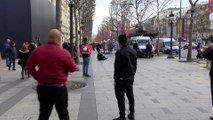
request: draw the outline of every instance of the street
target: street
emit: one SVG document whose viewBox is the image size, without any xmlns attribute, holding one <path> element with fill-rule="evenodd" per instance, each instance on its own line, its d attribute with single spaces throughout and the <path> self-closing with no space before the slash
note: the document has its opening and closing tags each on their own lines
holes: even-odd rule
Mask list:
<svg viewBox="0 0 213 120">
<path fill-rule="evenodd" d="M 136 109 L 136 120 L 208 120 L 208 117 L 213 114 L 210 95 L 208 70 L 202 64 L 183 62 L 178 62 L 178 59 L 169 59 L 164 55 L 150 59 L 138 58 L 138 70 L 135 78 L 134 89 Z M 87 86 L 83 88 L 75 90 L 69 90 L 69 104 L 70 120 L 111 120 L 118 116 L 118 111 L 117 104 L 114 93 L 113 76 L 114 54 L 105 55 L 109 58 L 105 61 L 97 61 L 96 57 L 96 53 L 93 53 L 90 68 L 92 74 L 92 78 L 83 78 L 80 71 L 70 75 L 69 81 L 79 81 L 87 84 Z M 38 116 L 39 105 L 37 99 L 35 88 L 36 83 L 32 78 L 28 80 L 20 80 L 19 68 L 15 72 L 7 70 L 2 63 L 0 75 L 1 76 L 0 83 L 0 120 L 36 120 Z M 58 120 L 56 111 L 54 110 L 50 120 Z M 128 105 L 126 108 L 128 113 Z"/>
</svg>

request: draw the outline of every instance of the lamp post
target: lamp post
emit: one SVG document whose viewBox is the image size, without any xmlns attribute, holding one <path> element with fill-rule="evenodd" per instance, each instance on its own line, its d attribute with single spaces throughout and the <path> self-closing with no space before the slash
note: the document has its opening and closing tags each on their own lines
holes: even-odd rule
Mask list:
<svg viewBox="0 0 213 120">
<path fill-rule="evenodd" d="M 171 10 L 171 14 L 169 16 L 170 24 L 171 32 L 170 36 L 171 34 L 170 39 L 170 52 L 168 56 L 168 58 L 174 58 L 173 55 L 172 44 L 173 46 L 172 42 L 173 44 L 172 38 L 173 40 L 173 25 L 174 15 L 172 11 Z"/>
<path fill-rule="evenodd" d="M 182 40 L 184 37 L 184 32 L 183 28 L 184 30 L 183 24 L 182 11 L 182 0 L 180 0 L 180 19 L 181 23 L 179 27 L 181 28 L 179 29 L 181 34 L 179 40 L 179 61 L 181 58 L 181 47 L 182 49 L 181 44 Z"/>
<path fill-rule="evenodd" d="M 68 4 L 70 9 L 70 41 L 71 51 L 71 55 L 74 56 L 74 50 L 73 37 L 73 9 L 74 5 L 73 0 L 68 0 Z"/>
</svg>

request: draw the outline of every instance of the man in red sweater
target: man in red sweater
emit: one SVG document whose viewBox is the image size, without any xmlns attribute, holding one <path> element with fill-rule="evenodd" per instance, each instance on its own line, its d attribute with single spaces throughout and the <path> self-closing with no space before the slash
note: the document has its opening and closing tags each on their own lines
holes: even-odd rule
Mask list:
<svg viewBox="0 0 213 120">
<path fill-rule="evenodd" d="M 48 42 L 42 46 L 39 47 L 33 51 L 27 63 L 27 69 L 29 72 L 34 78 L 38 83 L 37 89 L 38 99 L 40 103 L 40 111 L 39 120 L 48 120 L 52 110 L 52 109 L 55 104 L 55 107 L 59 116 L 60 120 L 69 120 L 69 116 L 67 108 L 68 106 L 68 94 L 66 86 L 66 84 L 68 77 L 68 72 L 72 72 L 76 71 L 76 65 L 69 52 L 66 50 L 60 47 L 61 41 L 61 33 L 57 29 L 53 29 L 49 31 L 48 36 Z"/>
</svg>

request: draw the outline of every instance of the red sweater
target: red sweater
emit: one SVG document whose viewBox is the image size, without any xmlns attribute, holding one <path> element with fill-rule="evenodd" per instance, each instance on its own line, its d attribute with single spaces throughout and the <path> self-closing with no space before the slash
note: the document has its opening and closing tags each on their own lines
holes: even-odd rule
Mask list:
<svg viewBox="0 0 213 120">
<path fill-rule="evenodd" d="M 52 42 L 48 42 L 48 43 L 35 49 L 30 56 L 30 58 L 28 59 L 26 67 L 29 72 L 38 82 L 38 84 L 65 84 L 68 78 L 68 72 L 72 72 L 76 71 L 76 65 L 69 52 L 66 50 L 62 48 L 60 48 L 58 44 Z"/>
</svg>

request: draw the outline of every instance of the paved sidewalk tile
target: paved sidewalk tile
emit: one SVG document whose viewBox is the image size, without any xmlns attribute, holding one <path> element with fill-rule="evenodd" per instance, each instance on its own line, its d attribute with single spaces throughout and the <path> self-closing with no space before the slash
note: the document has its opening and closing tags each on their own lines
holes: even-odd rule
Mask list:
<svg viewBox="0 0 213 120">
<path fill-rule="evenodd" d="M 16 68 L 18 69 L 15 71 L 8 71 L 4 64 L 1 64 L 0 67 L 0 115 L 0 120 L 36 120 L 38 119 L 39 109 L 39 104 L 37 99 L 37 95 L 35 91 L 36 85 L 36 81 L 31 78 L 29 79 L 21 80 L 20 77 L 20 69 L 21 69 L 18 65 Z M 69 89 L 69 108 L 68 106 L 70 116 L 70 120 L 78 120 L 78 114 L 80 106 L 81 95 L 80 91 L 76 90 L 70 91 Z M 71 81 L 76 81 L 80 82 L 84 81 L 84 79 L 81 74 L 81 71 L 77 71 L 79 72 L 71 73 L 69 76 L 68 80 Z M 54 109 L 51 115 L 50 120 L 59 120 L 58 116 L 55 109 Z"/>
<path fill-rule="evenodd" d="M 0 116 L 0 120 L 37 120 L 38 118 L 39 108 L 39 104 L 37 100 L 37 96 L 35 92 L 27 96 L 23 99 L 6 113 L 4 115 Z M 78 112 L 80 104 L 79 102 L 81 95 L 82 94 L 76 94 L 69 93 L 69 109 L 68 107 L 70 118 L 72 120 L 77 120 Z M 54 107 L 54 109 L 51 115 L 50 120 L 57 120 L 59 119 L 57 114 Z"/>
<path fill-rule="evenodd" d="M 209 73 L 208 69 L 204 68 L 193 62 L 192 63 L 184 62 L 178 62 L 178 59 L 167 59 L 165 55 L 161 57 L 156 57 L 152 59 L 148 59 L 138 58 L 138 69 L 135 78 L 134 88 L 135 98 L 136 116 L 136 120 L 208 120 L 209 116 L 213 114 L 211 103 L 209 80 Z M 95 74 L 94 77 L 96 96 L 97 107 L 98 115 L 98 120 L 109 120 L 113 118 L 118 116 L 117 100 L 115 99 L 113 82 L 114 62 L 114 54 L 106 56 L 109 58 L 105 61 L 97 61 L 95 56 L 93 56 L 93 70 Z M 126 101 L 126 110 L 128 114 L 128 101 Z"/>
</svg>

